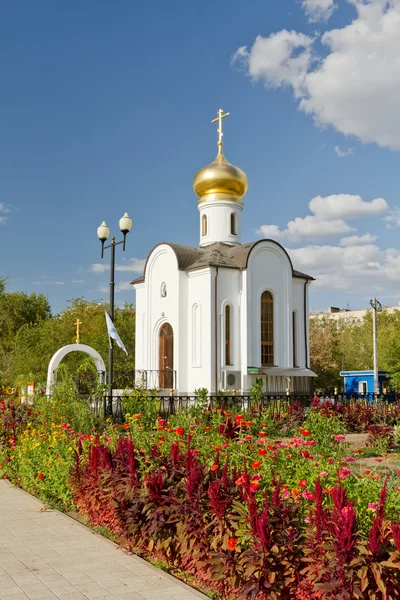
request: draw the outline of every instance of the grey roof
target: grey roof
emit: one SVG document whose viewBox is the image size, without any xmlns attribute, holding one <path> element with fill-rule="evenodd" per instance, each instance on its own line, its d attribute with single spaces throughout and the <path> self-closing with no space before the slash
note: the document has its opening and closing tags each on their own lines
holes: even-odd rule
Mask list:
<svg viewBox="0 0 400 600">
<path fill-rule="evenodd" d="M 162 242 L 156 246 L 163 244 L 170 246 L 174 250 L 177 260 L 179 270 L 190 271 L 208 267 L 221 267 L 242 270 L 247 269 L 248 260 L 251 250 L 258 244 L 264 241 L 272 241 L 283 249 L 289 260 L 292 270 L 293 277 L 313 280 L 314 278 L 298 271 L 294 270 L 289 256 L 284 248 L 279 244 L 272 240 L 260 240 L 258 241 L 236 246 L 231 246 L 220 242 L 211 244 L 205 247 L 192 248 L 192 247 Z M 144 275 L 131 282 L 133 284 L 140 283 L 145 280 Z"/>
</svg>

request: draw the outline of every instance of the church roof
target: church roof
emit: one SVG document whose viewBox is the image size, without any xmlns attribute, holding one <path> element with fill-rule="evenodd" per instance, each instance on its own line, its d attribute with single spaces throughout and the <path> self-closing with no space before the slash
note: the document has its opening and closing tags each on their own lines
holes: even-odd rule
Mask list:
<svg viewBox="0 0 400 600">
<path fill-rule="evenodd" d="M 246 269 L 250 252 L 256 245 L 264 241 L 273 241 L 271 240 L 260 240 L 258 241 L 236 246 L 232 246 L 219 242 L 211 244 L 205 247 L 201 247 L 195 248 L 176 244 L 162 243 L 157 245 L 165 244 L 171 247 L 174 251 L 177 258 L 178 266 L 178 270 L 190 271 L 208 267 L 221 267 L 242 270 Z M 314 278 L 301 272 L 294 270 L 289 256 L 282 246 L 274 241 L 274 243 L 280 246 L 287 255 L 292 268 L 292 277 L 313 280 Z M 144 275 L 131 282 L 133 284 L 142 283 L 145 279 Z"/>
</svg>

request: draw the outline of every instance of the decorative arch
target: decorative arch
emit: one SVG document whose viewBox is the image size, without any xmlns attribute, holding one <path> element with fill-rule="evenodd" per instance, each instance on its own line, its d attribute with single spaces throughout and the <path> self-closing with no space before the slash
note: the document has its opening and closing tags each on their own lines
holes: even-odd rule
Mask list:
<svg viewBox="0 0 400 600">
<path fill-rule="evenodd" d="M 261 317 L 260 321 L 261 341 L 261 366 L 274 366 L 274 296 L 270 291 L 266 290 L 261 294 Z"/>
<path fill-rule="evenodd" d="M 51 397 L 54 384 L 54 373 L 65 356 L 72 352 L 77 351 L 86 353 L 94 359 L 99 378 L 99 383 L 104 383 L 105 381 L 106 370 L 104 362 L 100 354 L 91 347 L 84 344 L 71 344 L 61 348 L 54 354 L 49 363 L 48 369 L 46 389 L 46 395 Z"/>
</svg>

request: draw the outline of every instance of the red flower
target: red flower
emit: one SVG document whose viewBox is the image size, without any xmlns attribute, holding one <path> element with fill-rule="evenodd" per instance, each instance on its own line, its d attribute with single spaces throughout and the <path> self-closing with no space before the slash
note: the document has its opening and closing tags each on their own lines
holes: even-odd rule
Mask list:
<svg viewBox="0 0 400 600">
<path fill-rule="evenodd" d="M 252 468 L 254 469 L 258 469 L 261 465 L 262 464 L 260 460 L 257 460 L 252 463 Z"/>
<path fill-rule="evenodd" d="M 298 484 L 300 488 L 305 488 L 307 484 L 307 480 L 305 479 L 301 479 Z"/>
<path fill-rule="evenodd" d="M 43 473 L 39 473 L 37 477 L 39 479 L 43 479 L 44 475 Z"/>
<path fill-rule="evenodd" d="M 267 450 L 265 449 L 260 449 L 259 448 L 258 453 L 260 456 L 265 456 L 263 455 L 267 454 Z"/>
<path fill-rule="evenodd" d="M 265 437 L 267 436 L 267 432 L 261 431 L 263 432 L 259 432 L 259 436 L 261 437 Z"/>
<path fill-rule="evenodd" d="M 131 428 L 129 427 L 131 426 L 127 423 L 126 422 L 123 426 L 122 424 L 122 428 L 127 429 Z"/>
<path fill-rule="evenodd" d="M 259 489 L 260 485 L 258 481 L 256 480 L 252 480 L 250 486 L 250 490 L 251 492 L 255 492 Z"/>
<path fill-rule="evenodd" d="M 400 468 L 397 472 L 397 475 L 400 476 Z"/>
<path fill-rule="evenodd" d="M 177 427 L 175 431 L 178 436 L 183 436 L 185 432 L 183 427 Z"/>
<path fill-rule="evenodd" d="M 307 437 L 311 435 L 311 432 L 309 430 L 303 429 L 301 427 L 300 431 L 302 436 Z"/>
<path fill-rule="evenodd" d="M 211 429 L 211 426 L 205 426 L 204 429 L 204 431 L 207 431 Z"/>
<path fill-rule="evenodd" d="M 218 469 L 220 467 L 216 464 L 214 464 L 209 468 L 213 471 L 214 471 Z"/>
<path fill-rule="evenodd" d="M 339 472 L 339 475 L 340 479 L 347 479 L 351 474 L 351 473 L 350 469 L 346 468 L 342 468 Z"/>
<path fill-rule="evenodd" d="M 234 551 L 236 546 L 237 540 L 237 538 L 230 538 L 227 543 L 227 546 L 229 550 Z"/>
</svg>

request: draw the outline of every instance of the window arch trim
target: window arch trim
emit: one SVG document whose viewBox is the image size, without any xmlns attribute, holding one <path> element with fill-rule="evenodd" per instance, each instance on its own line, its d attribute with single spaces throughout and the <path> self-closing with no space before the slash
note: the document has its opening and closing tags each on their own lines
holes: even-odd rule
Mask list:
<svg viewBox="0 0 400 600">
<path fill-rule="evenodd" d="M 227 303 L 224 308 L 224 358 L 225 366 L 233 366 L 232 355 L 232 306 Z"/>
<path fill-rule="evenodd" d="M 230 215 L 229 223 L 230 229 L 230 234 L 233 235 L 237 235 L 237 217 L 235 212 L 231 212 Z"/>
<path fill-rule="evenodd" d="M 261 366 L 274 366 L 274 307 L 274 295 L 270 290 L 266 290 L 261 294 L 260 301 L 260 336 Z"/>
<path fill-rule="evenodd" d="M 208 218 L 206 214 L 203 214 L 202 217 L 202 237 L 206 237 L 208 234 Z"/>
</svg>

